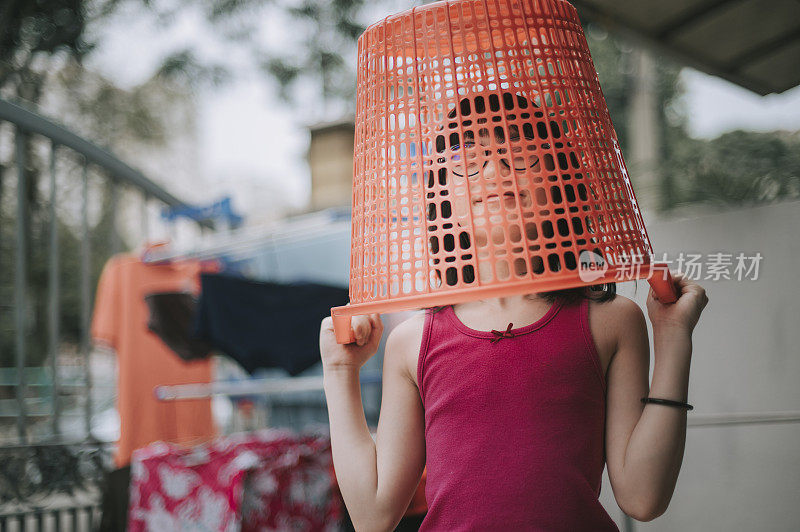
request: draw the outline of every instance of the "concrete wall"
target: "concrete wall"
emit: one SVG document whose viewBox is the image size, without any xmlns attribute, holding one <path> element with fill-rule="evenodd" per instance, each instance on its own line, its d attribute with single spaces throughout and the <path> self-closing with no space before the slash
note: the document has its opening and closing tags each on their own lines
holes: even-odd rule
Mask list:
<svg viewBox="0 0 800 532">
<path fill-rule="evenodd" d="M 654 249 L 676 257 L 679 252 L 763 254 L 758 281 L 701 281 L 711 299 L 695 332 L 689 399 L 695 406 L 694 414 L 787 411 L 800 411 L 800 278 L 797 265 L 800 258 L 800 201 L 649 223 L 648 228 Z M 800 530 L 800 423 L 717 428 L 689 428 L 684 463 L 673 500 L 666 514 L 650 523 L 635 523 L 635 530 L 658 531 L 777 531 Z M 641 281 L 634 295 L 632 286 L 620 285 L 620 293 L 634 297 L 643 307 L 647 292 L 647 284 Z M 606 479 L 601 498 L 613 517 L 621 517 Z"/>
</svg>

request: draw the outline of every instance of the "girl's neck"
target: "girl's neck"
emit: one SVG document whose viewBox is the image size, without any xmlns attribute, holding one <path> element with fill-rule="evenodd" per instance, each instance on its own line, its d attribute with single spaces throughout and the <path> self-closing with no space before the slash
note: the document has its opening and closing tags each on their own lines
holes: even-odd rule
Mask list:
<svg viewBox="0 0 800 532">
<path fill-rule="evenodd" d="M 493 298 L 481 300 L 480 301 L 492 306 L 495 306 L 499 308 L 511 308 L 518 305 L 529 305 L 532 301 L 533 303 L 546 301 L 537 294 L 524 294 L 498 298 Z"/>
<path fill-rule="evenodd" d="M 480 300 L 454 305 L 453 309 L 459 319 L 468 327 L 478 330 L 505 329 L 509 323 L 513 323 L 515 329 L 534 323 L 543 317 L 552 306 L 551 302 L 535 294 L 530 294 Z"/>
</svg>

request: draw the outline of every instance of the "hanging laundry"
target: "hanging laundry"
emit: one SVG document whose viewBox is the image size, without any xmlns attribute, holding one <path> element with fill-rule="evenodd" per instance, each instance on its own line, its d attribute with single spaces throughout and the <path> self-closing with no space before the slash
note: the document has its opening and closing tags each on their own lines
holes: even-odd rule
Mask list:
<svg viewBox="0 0 800 532">
<path fill-rule="evenodd" d="M 163 442 L 157 442 L 147 447 L 134 451 L 131 470 L 131 491 L 128 532 L 152 532 L 174 530 L 197 530 L 216 532 L 238 531 L 240 527 L 239 508 L 241 504 L 242 484 L 246 471 L 258 465 L 258 456 L 232 447 L 226 449 L 216 446 L 189 449 Z"/>
<path fill-rule="evenodd" d="M 118 366 L 118 393 L 117 404 L 121 425 L 117 453 L 115 458 L 118 468 L 129 464 L 132 451 L 159 440 L 178 442 L 193 442 L 209 440 L 215 436 L 216 431 L 212 417 L 210 399 L 166 403 L 157 401 L 153 391 L 156 386 L 211 382 L 212 368 L 210 360 L 186 362 L 177 357 L 163 341 L 148 329 L 148 309 L 144 295 L 162 292 L 197 291 L 201 265 L 193 260 L 171 263 L 145 264 L 133 253 L 113 256 L 105 265 L 98 284 L 91 331 L 93 339 L 107 344 L 116 351 Z"/>
<path fill-rule="evenodd" d="M 264 430 L 251 433 L 233 435 L 190 449 L 160 442 L 134 452 L 131 471 L 131 493 L 128 529 L 132 532 L 159 532 L 165 530 L 242 531 L 269 530 L 330 531 L 338 530 L 343 515 L 343 505 L 334 480 L 329 437 L 317 435 L 295 435 L 287 431 Z"/>
<path fill-rule="evenodd" d="M 312 283 L 281 284 L 268 282 L 258 282 L 237 277 L 217 274 L 202 274 L 201 279 L 201 291 L 195 336 L 208 342 L 235 360 L 251 374 L 258 368 L 283 368 L 293 377 L 319 362 L 319 329 L 321 320 L 330 314 L 330 306 L 343 305 L 348 302 L 348 289 Z"/>
<path fill-rule="evenodd" d="M 149 311 L 148 329 L 153 332 L 182 359 L 188 361 L 207 358 L 213 349 L 211 345 L 199 339 L 193 337 L 194 322 L 197 309 L 197 301 L 191 293 L 179 292 L 160 293 L 148 294 L 145 298 Z"/>
<path fill-rule="evenodd" d="M 246 476 L 242 509 L 242 532 L 257 532 L 265 530 L 338 531 L 344 515 L 344 505 L 334 476 L 329 438 L 307 437 L 287 445 L 283 442 L 275 447 L 272 455 L 267 457 L 260 465 Z"/>
</svg>

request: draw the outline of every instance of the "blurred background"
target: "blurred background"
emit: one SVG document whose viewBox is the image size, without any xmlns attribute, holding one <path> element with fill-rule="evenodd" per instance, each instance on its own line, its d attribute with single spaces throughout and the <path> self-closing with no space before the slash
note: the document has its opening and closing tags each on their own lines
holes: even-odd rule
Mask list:
<svg viewBox="0 0 800 532">
<path fill-rule="evenodd" d="M 148 242 L 168 240 L 174 257 L 224 258 L 250 279 L 277 282 L 304 280 L 346 287 L 349 256 L 349 211 L 354 131 L 356 39 L 370 22 L 424 2 L 385 0 L 1 0 L 0 5 L 0 523 L 16 515 L 49 530 L 48 512 L 74 511 L 72 524 L 90 530 L 97 518 L 101 479 L 120 428 L 115 406 L 117 369 L 113 352 L 92 346 L 89 329 L 98 277 L 107 259 L 120 251 L 140 252 Z M 694 255 L 694 275 L 707 289 L 711 302 L 697 331 L 690 389 L 693 404 L 683 469 L 669 511 L 651 523 L 632 522 L 617 508 L 606 480 L 600 500 L 624 530 L 797 530 L 800 526 L 800 405 L 796 262 L 800 249 L 800 5 L 796 0 L 680 0 L 675 2 L 575 0 L 655 250 L 684 272 Z M 300 428 L 327 421 L 322 393 L 302 390 L 243 401 L 223 392 L 214 398 L 214 414 L 222 433 L 265 426 Z M 248 378 L 237 364 L 217 356 L 216 378 Z M 365 388 L 365 406 L 371 422 L 376 421 L 379 389 Z M 619 291 L 643 304 L 646 284 L 622 283 Z M 380 355 L 366 369 L 380 369 Z M 265 378 L 287 379 L 276 371 Z"/>
</svg>

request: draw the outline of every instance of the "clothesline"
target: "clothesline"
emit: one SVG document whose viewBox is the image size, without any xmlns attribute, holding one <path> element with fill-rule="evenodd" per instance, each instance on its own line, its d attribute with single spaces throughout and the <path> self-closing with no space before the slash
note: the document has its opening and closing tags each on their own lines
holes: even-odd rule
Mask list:
<svg viewBox="0 0 800 532">
<path fill-rule="evenodd" d="M 171 249 L 167 247 L 150 252 L 144 260 L 147 264 L 180 259 L 210 260 L 223 255 L 231 257 L 240 257 L 268 245 L 274 245 L 283 240 L 295 242 L 305 239 L 319 237 L 327 233 L 339 233 L 336 222 L 340 221 L 349 227 L 349 218 L 345 218 L 346 211 L 333 208 L 327 210 L 275 222 L 259 227 L 220 232 L 205 238 L 203 244 L 186 249 Z"/>
<path fill-rule="evenodd" d="M 310 376 L 281 379 L 256 379 L 244 381 L 221 381 L 209 383 L 199 383 L 175 385 L 164 385 L 155 387 L 154 392 L 157 400 L 164 401 L 207 398 L 216 395 L 235 397 L 253 395 L 275 395 L 311 391 L 321 391 L 323 387 L 323 376 Z M 360 380 L 361 384 L 376 384 L 381 382 L 381 376 L 379 372 L 369 372 L 361 375 Z"/>
</svg>

